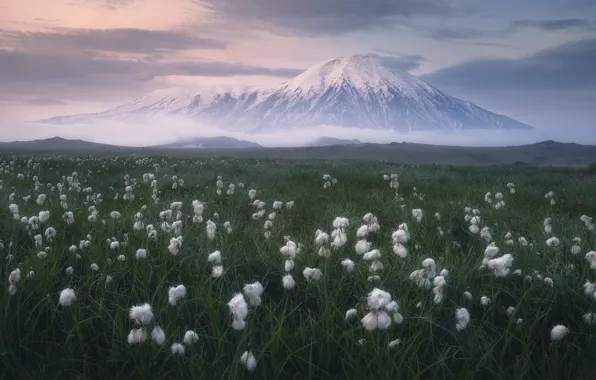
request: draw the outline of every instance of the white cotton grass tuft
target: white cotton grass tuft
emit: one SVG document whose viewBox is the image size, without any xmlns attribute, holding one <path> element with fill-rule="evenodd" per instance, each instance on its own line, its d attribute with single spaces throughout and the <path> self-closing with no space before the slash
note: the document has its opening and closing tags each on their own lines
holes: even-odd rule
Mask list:
<svg viewBox="0 0 596 380">
<path fill-rule="evenodd" d="M 423 217 L 424 213 L 422 209 L 413 209 L 411 210 L 412 216 L 417 222 L 421 222 Z"/>
<path fill-rule="evenodd" d="M 185 354 L 185 348 L 181 343 L 177 343 L 177 342 L 172 344 L 170 349 L 171 349 L 172 356 L 181 356 Z"/>
<path fill-rule="evenodd" d="M 146 259 L 147 255 L 147 250 L 142 248 L 140 248 L 136 250 L 135 256 L 137 260 L 139 260 Z"/>
<path fill-rule="evenodd" d="M 185 333 L 183 340 L 183 343 L 188 346 L 198 342 L 199 338 L 198 334 L 195 331 L 191 330 L 187 330 Z"/>
<path fill-rule="evenodd" d="M 139 328 L 135 328 L 131 330 L 127 338 L 127 340 L 130 345 L 143 343 L 148 339 L 148 335 L 146 330 L 143 326 Z"/>
<path fill-rule="evenodd" d="M 182 285 L 173 286 L 169 288 L 168 293 L 168 303 L 172 306 L 176 306 L 179 301 L 186 297 L 187 291 L 185 286 L 181 284 Z"/>
<path fill-rule="evenodd" d="M 143 304 L 134 306 L 129 309 L 129 318 L 141 324 L 146 325 L 152 322 L 154 316 L 151 305 L 148 302 Z"/>
<path fill-rule="evenodd" d="M 569 332 L 569 330 L 566 326 L 559 324 L 557 325 L 556 325 L 552 328 L 550 333 L 550 337 L 552 341 L 559 341 L 563 339 Z"/>
<path fill-rule="evenodd" d="M 151 333 L 151 337 L 154 342 L 160 346 L 164 344 L 166 339 L 165 333 L 161 327 L 159 326 L 155 326 L 152 331 Z"/>
<path fill-rule="evenodd" d="M 64 307 L 71 306 L 76 300 L 76 296 L 74 290 L 71 288 L 66 288 L 61 291 L 59 298 L 59 304 Z"/>
<path fill-rule="evenodd" d="M 170 239 L 170 243 L 168 247 L 168 251 L 173 255 L 175 256 L 179 254 L 183 242 L 183 238 L 182 236 L 178 236 L 178 237 Z"/>
<path fill-rule="evenodd" d="M 554 247 L 559 246 L 560 242 L 560 240 L 556 237 L 553 236 L 553 237 L 548 238 L 545 243 L 549 247 Z"/>
<path fill-rule="evenodd" d="M 257 365 L 257 362 L 255 357 L 251 351 L 246 351 L 241 355 L 240 360 L 240 362 L 245 365 L 248 371 L 254 371 Z"/>
<path fill-rule="evenodd" d="M 344 259 L 342 260 L 341 261 L 341 265 L 349 272 L 353 272 L 355 268 L 355 264 L 352 260 L 348 259 Z"/>
<path fill-rule="evenodd" d="M 248 306 L 244 297 L 242 293 L 236 293 L 228 303 L 228 307 L 233 319 L 232 327 L 236 330 L 240 330 L 244 329 L 245 325 L 245 320 L 248 315 Z"/>
<path fill-rule="evenodd" d="M 392 324 L 392 319 L 389 313 L 393 314 L 393 322 L 400 324 L 403 320 L 403 316 L 398 312 L 399 306 L 397 302 L 392 300 L 391 294 L 378 288 L 374 288 L 367 296 L 367 304 L 368 312 L 360 321 L 363 327 L 368 331 L 381 330 L 387 329 Z"/>
<path fill-rule="evenodd" d="M 287 275 L 283 276 L 282 281 L 284 289 L 289 290 L 293 290 L 295 287 L 296 283 L 291 274 L 285 274 Z"/>
<path fill-rule="evenodd" d="M 586 252 L 585 259 L 590 265 L 590 269 L 596 270 L 596 251 L 591 251 L 587 253 Z"/>
<path fill-rule="evenodd" d="M 264 291 L 264 289 L 261 283 L 257 281 L 251 284 L 245 284 L 243 291 L 244 295 L 248 298 L 250 305 L 254 306 L 258 306 L 262 303 L 261 297 Z"/>
<path fill-rule="evenodd" d="M 506 254 L 500 257 L 488 260 L 486 264 L 487 268 L 492 271 L 495 277 L 505 277 L 509 275 L 510 271 L 512 265 L 514 260 L 512 254 Z"/>
<path fill-rule="evenodd" d="M 408 249 L 407 251 L 406 245 L 410 239 L 410 234 L 406 223 L 402 223 L 397 230 L 393 232 L 391 238 L 392 238 L 393 246 L 392 248 L 394 253 L 401 258 L 406 258 L 408 254 Z"/>
<path fill-rule="evenodd" d="M 206 230 L 207 236 L 209 240 L 213 240 L 215 239 L 217 227 L 215 223 L 209 219 L 206 223 Z"/>
<path fill-rule="evenodd" d="M 445 297 L 445 290 L 446 282 L 445 278 L 441 275 L 434 277 L 433 282 L 434 286 L 432 290 L 433 294 L 433 300 L 435 304 L 437 304 L 442 303 Z"/>
<path fill-rule="evenodd" d="M 469 311 L 465 308 L 458 308 L 455 312 L 456 327 L 457 331 L 461 331 L 467 328 L 468 325 L 470 321 L 470 316 Z"/>
<path fill-rule="evenodd" d="M 592 312 L 588 312 L 583 315 L 583 319 L 585 324 L 590 325 L 596 325 L 596 314 Z"/>
<path fill-rule="evenodd" d="M 320 269 L 316 268 L 314 268 L 306 267 L 303 271 L 303 275 L 307 281 L 317 281 L 322 277 L 322 273 Z"/>
<path fill-rule="evenodd" d="M 221 253 L 219 250 L 217 250 L 208 255 L 208 257 L 207 261 L 212 264 L 216 265 L 221 263 L 222 258 Z"/>
<path fill-rule="evenodd" d="M 345 319 L 346 321 L 357 316 L 357 309 L 353 308 L 347 310 L 345 315 Z"/>
<path fill-rule="evenodd" d="M 480 299 L 480 301 L 481 305 L 486 307 L 486 306 L 490 305 L 491 301 L 491 299 L 490 298 L 486 296 L 482 296 Z"/>
</svg>

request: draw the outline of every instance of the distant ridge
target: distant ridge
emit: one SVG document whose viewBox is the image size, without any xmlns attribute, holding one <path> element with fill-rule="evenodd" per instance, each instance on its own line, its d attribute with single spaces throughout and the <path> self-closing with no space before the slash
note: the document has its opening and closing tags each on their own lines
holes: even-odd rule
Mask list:
<svg viewBox="0 0 596 380">
<path fill-rule="evenodd" d="M 402 142 L 385 144 L 366 143 L 341 145 L 341 149 L 331 149 L 327 146 L 288 147 L 284 148 L 255 147 L 231 149 L 221 148 L 211 148 L 189 149 L 158 147 L 128 147 L 57 138 L 43 140 L 21 141 L 0 143 L 0 155 L 11 155 L 15 154 L 44 156 L 51 155 L 94 156 L 161 156 L 206 158 L 223 157 L 241 159 L 264 159 L 269 158 L 286 159 L 367 160 L 391 162 L 406 164 L 428 164 L 466 166 L 490 165 L 531 166 L 585 166 L 596 163 L 596 146 L 545 141 L 533 144 L 503 147 L 477 147 L 447 146 Z"/>
</svg>

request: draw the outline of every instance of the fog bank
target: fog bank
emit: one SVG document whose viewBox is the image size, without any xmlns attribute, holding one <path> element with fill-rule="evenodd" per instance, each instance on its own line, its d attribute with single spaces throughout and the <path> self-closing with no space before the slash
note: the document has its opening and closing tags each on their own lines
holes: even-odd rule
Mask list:
<svg viewBox="0 0 596 380">
<path fill-rule="evenodd" d="M 267 147 L 281 147 L 304 146 L 320 137 L 331 137 L 341 139 L 357 139 L 363 142 L 378 143 L 403 142 L 464 146 L 500 146 L 529 144 L 546 140 L 553 140 L 561 142 L 572 142 L 589 145 L 596 144 L 596 135 L 580 129 L 549 130 L 539 129 L 528 131 L 506 131 L 472 130 L 461 132 L 426 131 L 401 133 L 393 131 L 338 127 L 334 126 L 310 126 L 299 128 L 253 133 L 226 130 L 211 126 L 195 123 L 187 119 L 172 117 L 153 116 L 149 119 L 137 121 L 99 121 L 87 124 L 67 125 L 57 125 L 18 121 L 17 120 L 0 122 L 0 141 L 31 140 L 48 138 L 58 136 L 69 139 L 78 139 L 100 143 L 137 147 L 155 145 L 189 138 L 226 136 L 241 140 L 253 141 Z"/>
</svg>

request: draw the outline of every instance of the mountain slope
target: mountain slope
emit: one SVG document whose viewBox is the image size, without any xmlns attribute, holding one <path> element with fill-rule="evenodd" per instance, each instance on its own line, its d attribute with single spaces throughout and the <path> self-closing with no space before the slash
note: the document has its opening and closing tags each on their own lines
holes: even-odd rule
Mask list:
<svg viewBox="0 0 596 380">
<path fill-rule="evenodd" d="M 63 150 L 73 150 L 96 149 L 110 147 L 114 147 L 113 145 L 91 142 L 78 139 L 67 139 L 57 136 L 52 138 L 23 141 L 0 142 L 0 148 L 9 149 L 16 149 L 50 150 L 59 152 Z"/>
<path fill-rule="evenodd" d="M 50 123 L 82 123 L 97 120 L 134 120 L 137 116 L 166 115 L 182 116 L 230 130 L 259 131 L 282 128 L 324 125 L 403 131 L 430 130 L 456 131 L 470 129 L 532 129 L 532 127 L 502 115 L 493 113 L 466 101 L 452 97 L 408 73 L 385 66 L 379 56 L 372 54 L 341 57 L 316 64 L 296 77 L 273 89 L 211 89 L 204 91 L 181 89 L 158 90 L 124 105 L 96 114 L 57 117 L 44 121 Z"/>
</svg>

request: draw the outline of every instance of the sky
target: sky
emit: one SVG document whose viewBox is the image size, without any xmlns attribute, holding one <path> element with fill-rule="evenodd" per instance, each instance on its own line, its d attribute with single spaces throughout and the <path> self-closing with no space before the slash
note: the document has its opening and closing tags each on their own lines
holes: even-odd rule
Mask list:
<svg viewBox="0 0 596 380">
<path fill-rule="evenodd" d="M 299 73 L 315 63 L 343 55 L 374 53 L 394 58 L 406 70 L 449 94 L 534 126 L 546 135 L 562 140 L 585 141 L 596 129 L 596 0 L 191 0 L 0 0 L 0 140 L 11 140 L 40 131 L 39 127 L 23 133 L 22 128 L 14 129 L 15 121 L 40 119 L 58 115 L 101 111 L 131 100 L 155 89 L 172 86 L 201 86 L 209 84 L 232 84 L 272 86 Z M 80 134 L 84 132 L 60 129 L 66 134 Z"/>
</svg>

